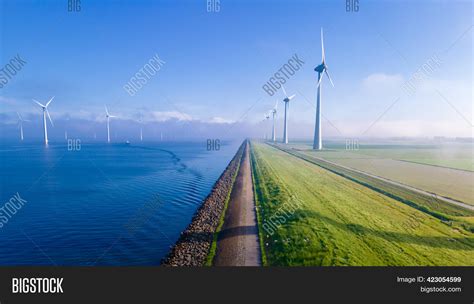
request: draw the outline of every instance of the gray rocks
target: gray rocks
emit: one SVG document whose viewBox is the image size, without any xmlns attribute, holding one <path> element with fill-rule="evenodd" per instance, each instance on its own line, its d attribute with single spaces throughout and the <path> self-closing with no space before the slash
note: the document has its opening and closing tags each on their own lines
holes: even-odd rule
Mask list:
<svg viewBox="0 0 474 304">
<path fill-rule="evenodd" d="M 162 260 L 161 264 L 167 266 L 202 266 L 206 261 L 207 256 L 213 240 L 213 236 L 219 224 L 220 219 L 225 206 L 225 201 L 232 188 L 233 179 L 239 166 L 246 144 L 245 140 L 227 167 L 216 182 L 211 192 L 206 198 L 201 206 L 197 211 L 187 229 L 181 233 L 180 237 L 167 256 Z"/>
</svg>

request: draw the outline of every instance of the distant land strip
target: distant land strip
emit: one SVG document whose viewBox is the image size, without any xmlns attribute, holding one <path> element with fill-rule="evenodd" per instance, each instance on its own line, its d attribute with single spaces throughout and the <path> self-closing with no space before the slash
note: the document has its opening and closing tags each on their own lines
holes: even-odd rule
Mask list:
<svg viewBox="0 0 474 304">
<path fill-rule="evenodd" d="M 441 168 L 454 170 L 467 172 L 471 173 L 474 172 L 474 170 L 466 169 L 451 167 L 444 165 L 431 164 L 417 161 L 406 160 L 400 159 L 395 159 L 395 160 L 409 163 L 413 163 L 423 165 L 437 167 Z"/>
<path fill-rule="evenodd" d="M 234 179 L 237 173 L 247 143 L 246 139 L 241 145 L 231 161 L 214 185 L 210 193 L 203 202 L 201 206 L 196 212 L 190 224 L 181 234 L 178 240 L 166 257 L 162 259 L 161 265 L 168 266 L 203 266 L 206 262 L 207 257 L 214 239 L 214 235 L 219 225 L 226 202 L 232 190 Z"/>
</svg>

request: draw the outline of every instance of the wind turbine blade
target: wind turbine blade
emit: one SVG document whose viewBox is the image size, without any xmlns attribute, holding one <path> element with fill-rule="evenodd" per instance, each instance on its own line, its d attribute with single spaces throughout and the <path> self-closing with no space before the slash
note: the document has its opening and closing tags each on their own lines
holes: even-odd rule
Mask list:
<svg viewBox="0 0 474 304">
<path fill-rule="evenodd" d="M 318 88 L 320 85 L 323 77 L 322 76 L 322 75 L 319 77 L 319 80 L 317 86 Z"/>
<path fill-rule="evenodd" d="M 54 96 L 47 102 L 46 107 L 48 107 L 48 106 L 52 101 L 54 98 Z"/>
<path fill-rule="evenodd" d="M 51 118 L 48 110 L 46 110 L 47 115 L 52 126 L 54 126 L 53 122 Z"/>
<path fill-rule="evenodd" d="M 282 84 L 282 89 L 284 93 L 285 97 L 288 97 L 285 89 L 283 85 Z"/>
<path fill-rule="evenodd" d="M 325 52 L 323 38 L 323 30 L 321 27 L 321 39 L 322 55 L 322 62 L 325 62 Z"/>
<path fill-rule="evenodd" d="M 293 99 L 296 95 L 296 94 L 291 95 L 293 96 L 288 97 L 289 100 Z"/>
<path fill-rule="evenodd" d="M 277 100 L 275 104 L 274 110 L 276 111 L 277 110 L 278 100 Z"/>
<path fill-rule="evenodd" d="M 36 100 L 34 99 L 32 100 L 40 106 L 44 108 L 45 106 Z"/>
<path fill-rule="evenodd" d="M 106 106 L 107 105 L 104 105 L 107 117 L 108 116 L 110 116 L 110 115 Z"/>
<path fill-rule="evenodd" d="M 18 113 L 20 112 L 16 112 L 20 121 L 24 121 L 23 120 L 20 114 Z"/>
<path fill-rule="evenodd" d="M 329 74 L 327 69 L 324 70 L 324 71 L 330 82 L 333 87 L 334 87 L 333 81 L 332 80 Z"/>
</svg>

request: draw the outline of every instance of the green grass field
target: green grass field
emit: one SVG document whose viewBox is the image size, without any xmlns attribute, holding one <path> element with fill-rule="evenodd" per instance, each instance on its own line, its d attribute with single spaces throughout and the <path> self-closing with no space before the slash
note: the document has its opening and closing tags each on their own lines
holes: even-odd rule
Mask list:
<svg viewBox="0 0 474 304">
<path fill-rule="evenodd" d="M 252 142 L 252 161 L 260 231 L 266 265 L 474 265 L 474 234 L 458 225 L 445 222 L 436 217 L 405 204 L 311 163 L 262 143 Z M 464 215 L 456 215 L 469 223 L 473 218 Z"/>
</svg>

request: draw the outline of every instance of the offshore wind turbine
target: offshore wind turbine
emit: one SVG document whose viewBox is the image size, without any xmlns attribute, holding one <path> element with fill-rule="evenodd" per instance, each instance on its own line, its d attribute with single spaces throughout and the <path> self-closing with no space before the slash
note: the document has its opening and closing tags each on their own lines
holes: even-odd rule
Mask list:
<svg viewBox="0 0 474 304">
<path fill-rule="evenodd" d="M 48 145 L 48 136 L 47 131 L 46 114 L 52 126 L 54 126 L 53 122 L 50 116 L 49 112 L 47 108 L 54 98 L 54 95 L 46 104 L 46 105 L 41 104 L 41 103 L 34 99 L 32 100 L 36 103 L 42 108 L 43 112 L 43 123 L 44 135 L 44 139 L 45 145 Z"/>
<path fill-rule="evenodd" d="M 293 96 L 288 97 L 288 96 L 285 89 L 282 84 L 282 87 L 285 97 L 283 100 L 285 104 L 284 121 L 284 128 L 283 139 L 283 143 L 288 144 L 288 128 L 289 110 L 289 104 L 290 100 L 294 98 L 297 95 L 295 94 L 291 95 Z"/>
<path fill-rule="evenodd" d="M 106 115 L 107 123 L 107 142 L 110 143 L 110 118 L 115 117 L 117 116 L 110 115 L 110 113 L 108 111 L 107 107 L 105 106 Z"/>
<path fill-rule="evenodd" d="M 274 108 L 271 110 L 272 116 L 272 141 L 275 142 L 276 140 L 275 126 L 275 122 L 277 111 L 278 100 L 275 104 Z"/>
<path fill-rule="evenodd" d="M 321 92 L 323 73 L 325 73 L 329 80 L 332 86 L 334 87 L 333 82 L 328 72 L 328 67 L 325 60 L 325 54 L 323 38 L 323 30 L 321 27 L 321 40 L 322 56 L 322 60 L 321 64 L 317 66 L 314 70 L 318 73 L 318 82 L 317 95 L 316 114 L 315 131 L 314 136 L 313 149 L 318 150 L 322 150 L 322 140 L 321 117 Z"/>
<path fill-rule="evenodd" d="M 143 141 L 143 124 L 142 117 L 140 114 L 140 119 L 139 117 L 138 121 L 140 125 L 140 141 Z"/>
<path fill-rule="evenodd" d="M 20 138 L 22 142 L 24 140 L 23 123 L 24 122 L 30 121 L 28 120 L 24 120 L 18 111 L 17 114 L 19 119 L 18 124 L 19 122 L 20 132 Z"/>
</svg>

